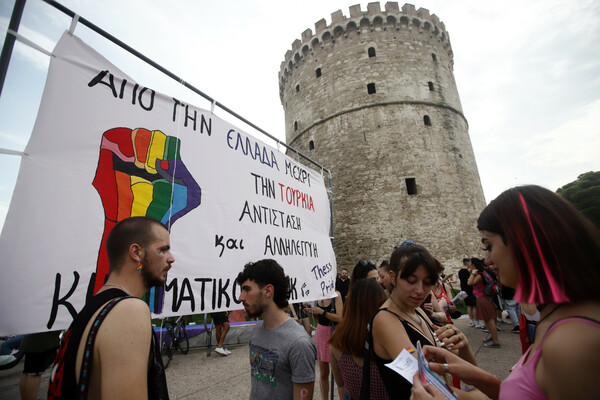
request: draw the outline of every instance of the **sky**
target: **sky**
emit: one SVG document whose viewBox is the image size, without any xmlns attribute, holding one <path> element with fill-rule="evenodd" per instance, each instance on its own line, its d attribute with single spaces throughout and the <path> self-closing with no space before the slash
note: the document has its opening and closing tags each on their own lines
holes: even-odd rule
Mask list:
<svg viewBox="0 0 600 400">
<path fill-rule="evenodd" d="M 449 34 L 454 56 L 454 72 L 486 200 L 491 201 L 504 190 L 519 184 L 537 184 L 554 190 L 574 180 L 585 171 L 600 171 L 600 2 L 596 0 L 530 0 L 526 1 L 442 0 L 413 1 L 417 9 L 423 7 L 440 18 Z M 314 23 L 323 18 L 331 24 L 331 13 L 340 10 L 349 18 L 349 7 L 358 3 L 365 12 L 368 2 L 340 0 L 201 0 L 103 0 L 59 0 L 61 4 L 103 29 L 277 138 L 285 140 L 284 115 L 279 96 L 278 73 L 286 52 L 308 27 L 314 31 Z M 47 55 L 17 42 L 0 99 L 0 149 L 23 151 L 31 134 L 43 90 L 49 59 Z M 140 84 L 209 110 L 210 103 L 78 23 L 73 32 Z M 39 0 L 27 0 L 19 31 L 21 35 L 49 51 L 72 23 L 69 17 Z M 4 221 L 18 174 L 19 156 L 0 154 L 0 226 Z M 5 37 L 15 0 L 0 0 L 0 36 Z M 216 110 L 217 115 L 264 140 L 261 135 L 226 113 Z"/>
</svg>

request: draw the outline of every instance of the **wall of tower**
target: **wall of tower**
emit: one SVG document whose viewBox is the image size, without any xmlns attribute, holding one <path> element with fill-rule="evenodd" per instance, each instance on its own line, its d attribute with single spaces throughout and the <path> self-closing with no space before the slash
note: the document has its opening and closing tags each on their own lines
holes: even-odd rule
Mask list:
<svg viewBox="0 0 600 400">
<path fill-rule="evenodd" d="M 359 5 L 350 7 L 350 18 L 339 11 L 332 14 L 332 23 L 328 26 L 323 19 L 315 24 L 315 34 L 308 28 L 287 53 L 279 74 L 281 100 L 285 113 L 287 143 L 331 170 L 333 178 L 334 246 L 339 266 L 353 266 L 360 259 L 372 259 L 378 262 L 390 256 L 393 246 L 409 238 L 424 245 L 444 264 L 453 267 L 460 265 L 462 257 L 480 254 L 479 236 L 475 226 L 476 219 L 485 203 L 473 152 L 454 77 L 452 50 L 444 24 L 427 10 L 406 4 L 400 10 L 396 2 L 388 2 L 382 12 L 379 3 L 370 3 L 364 12 Z"/>
</svg>

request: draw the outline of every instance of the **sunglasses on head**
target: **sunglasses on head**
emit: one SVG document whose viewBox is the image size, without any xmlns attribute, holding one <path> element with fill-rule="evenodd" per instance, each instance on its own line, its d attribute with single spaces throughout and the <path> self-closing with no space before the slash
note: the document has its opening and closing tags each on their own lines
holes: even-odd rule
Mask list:
<svg viewBox="0 0 600 400">
<path fill-rule="evenodd" d="M 371 260 L 360 260 L 359 263 L 360 265 L 365 266 L 375 266 L 375 263 Z"/>
<path fill-rule="evenodd" d="M 408 245 L 415 245 L 417 244 L 413 241 L 411 240 L 408 240 L 404 241 L 399 245 L 394 246 L 394 249 L 397 249 L 403 246 Z"/>
</svg>

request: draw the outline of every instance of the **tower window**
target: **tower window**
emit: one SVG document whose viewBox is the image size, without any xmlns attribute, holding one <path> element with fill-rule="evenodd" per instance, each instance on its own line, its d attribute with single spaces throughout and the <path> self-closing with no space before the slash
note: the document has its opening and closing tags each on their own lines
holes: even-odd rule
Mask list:
<svg viewBox="0 0 600 400">
<path fill-rule="evenodd" d="M 376 55 L 376 51 L 374 47 L 370 47 L 369 49 L 368 47 L 368 54 L 369 58 L 375 57 Z"/>
<path fill-rule="evenodd" d="M 300 88 L 299 83 L 298 86 L 297 84 L 295 88 L 297 94 L 298 92 L 299 94 Z"/>
<path fill-rule="evenodd" d="M 429 81 L 428 83 L 429 89 L 430 91 L 434 91 L 434 86 L 433 82 Z"/>
<path fill-rule="evenodd" d="M 437 58 L 435 54 L 435 53 L 430 54 L 432 55 L 432 60 L 435 62 L 437 62 Z"/>
<path fill-rule="evenodd" d="M 314 147 L 314 142 L 315 141 L 311 140 L 309 142 L 309 150 L 313 150 L 315 146 Z"/>
<path fill-rule="evenodd" d="M 321 68 L 317 68 L 316 71 L 316 78 L 322 77 L 321 76 Z"/>
<path fill-rule="evenodd" d="M 368 94 L 372 94 L 376 93 L 375 83 L 369 83 L 368 85 L 367 83 L 367 88 Z"/>
<path fill-rule="evenodd" d="M 294 123 L 294 131 L 297 131 L 298 127 L 298 123 L 296 120 Z"/>
<path fill-rule="evenodd" d="M 431 121 L 429 116 L 427 115 L 425 115 L 423 119 L 424 119 L 424 124 L 427 126 L 431 126 Z"/>
<path fill-rule="evenodd" d="M 405 182 L 407 190 L 407 194 L 410 195 L 416 195 L 417 193 L 417 191 L 416 178 L 405 178 Z"/>
</svg>

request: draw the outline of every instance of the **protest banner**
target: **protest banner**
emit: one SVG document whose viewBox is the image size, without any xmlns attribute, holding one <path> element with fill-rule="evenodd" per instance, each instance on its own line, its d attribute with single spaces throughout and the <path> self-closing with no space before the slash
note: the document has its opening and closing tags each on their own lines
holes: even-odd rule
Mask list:
<svg viewBox="0 0 600 400">
<path fill-rule="evenodd" d="M 78 38 L 66 32 L 54 50 L 40 107 L 32 135 L 23 155 L 17 182 L 0 240 L 0 251 L 3 256 L 3 284 L 0 293 L 0 335 L 66 328 L 85 302 L 105 282 L 108 266 L 104 244 L 108 232 L 119 221 L 130 216 L 143 215 L 158 219 L 170 228 L 172 252 L 175 260 L 164 288 L 152 290 L 146 298 L 152 310 L 158 312 L 164 301 L 163 316 L 181 315 L 243 308 L 237 299 L 241 290 L 234 280 L 247 262 L 268 258 L 277 259 L 291 279 L 291 302 L 331 297 L 335 290 L 336 263 L 330 239 L 330 211 L 328 198 L 321 174 L 297 162 L 211 113 L 137 83 Z"/>
</svg>

